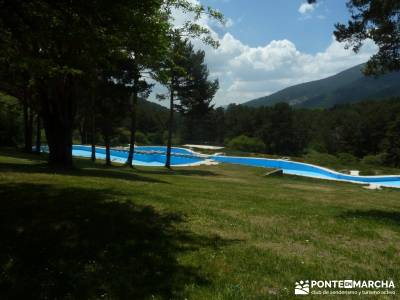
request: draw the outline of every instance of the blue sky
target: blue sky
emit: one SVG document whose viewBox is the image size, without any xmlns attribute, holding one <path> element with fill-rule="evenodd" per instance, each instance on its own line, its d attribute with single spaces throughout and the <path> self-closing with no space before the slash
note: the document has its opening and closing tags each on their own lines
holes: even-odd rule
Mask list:
<svg viewBox="0 0 400 300">
<path fill-rule="evenodd" d="M 227 20 L 226 27 L 219 24 L 207 17 L 200 19 L 199 24 L 210 29 L 212 36 L 220 42 L 220 48 L 214 49 L 205 45 L 198 40 L 192 41 L 197 49 L 202 49 L 206 52 L 205 60 L 210 71 L 210 76 L 219 80 L 220 88 L 215 97 L 214 102 L 217 106 L 222 106 L 232 103 L 241 103 L 276 92 L 292 85 L 328 77 L 366 61 L 378 50 L 372 41 L 366 41 L 364 46 L 358 54 L 344 48 L 344 44 L 338 43 L 333 37 L 334 24 L 338 22 L 347 23 L 350 15 L 347 9 L 345 0 L 319 0 L 317 5 L 310 5 L 304 0 L 188 0 L 194 3 L 210 6 L 222 12 Z M 174 11 L 174 25 L 178 27 L 191 17 L 182 12 Z M 154 100 L 155 94 L 161 92 L 162 88 L 158 86 L 150 98 Z"/>
<path fill-rule="evenodd" d="M 349 17 L 349 13 L 346 6 L 346 1 L 342 0 L 329 0 L 319 1 L 318 5 L 314 6 L 314 10 L 303 14 L 299 12 L 299 8 L 306 0 L 201 0 L 202 5 L 210 6 L 221 11 L 227 19 L 233 20 L 233 25 L 225 30 L 233 34 L 237 39 L 250 46 L 254 47 L 267 44 L 272 40 L 288 39 L 294 43 L 300 51 L 314 54 L 325 49 L 331 42 L 331 36 L 334 29 L 334 24 L 338 22 L 345 23 Z"/>
</svg>

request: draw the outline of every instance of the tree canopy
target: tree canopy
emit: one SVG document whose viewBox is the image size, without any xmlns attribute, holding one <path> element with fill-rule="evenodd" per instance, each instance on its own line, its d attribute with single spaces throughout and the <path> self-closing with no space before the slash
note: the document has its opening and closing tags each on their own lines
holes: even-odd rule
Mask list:
<svg viewBox="0 0 400 300">
<path fill-rule="evenodd" d="M 49 162 L 55 164 L 69 167 L 72 163 L 72 135 L 77 108 L 84 98 L 80 92 L 91 87 L 103 71 L 112 72 L 121 67 L 121 62 L 125 62 L 124 67 L 125 74 L 119 74 L 118 80 L 123 80 L 124 84 L 133 86 L 133 92 L 137 96 L 140 90 L 142 72 L 156 67 L 167 56 L 170 42 L 169 34 L 173 28 L 172 10 L 179 9 L 193 16 L 179 30 L 193 37 L 197 37 L 210 44 L 216 46 L 217 42 L 213 40 L 208 29 L 195 23 L 204 13 L 217 20 L 223 19 L 220 13 L 208 7 L 204 7 L 187 0 L 151 0 L 57 1 L 35 0 L 31 1 L 13 0 L 0 1 L 0 90 L 14 96 L 27 104 L 35 94 L 39 105 L 35 106 L 43 120 L 50 154 Z"/>
<path fill-rule="evenodd" d="M 351 48 L 356 52 L 358 52 L 366 40 L 371 39 L 379 47 L 379 51 L 369 60 L 364 71 L 367 75 L 377 75 L 392 71 L 396 71 L 400 70 L 400 2 L 397 0 L 349 0 L 346 5 L 351 13 L 351 17 L 347 24 L 336 23 L 334 34 L 338 42 L 346 42 L 346 48 Z M 312 4 L 317 2 L 317 0 L 308 0 L 308 3 Z"/>
<path fill-rule="evenodd" d="M 372 39 L 379 48 L 379 50 L 368 62 L 365 71 L 366 74 L 379 74 L 387 72 L 400 70 L 400 2 L 395 0 L 351 0 L 347 5 L 352 15 L 347 25 L 341 24 L 336 24 L 336 29 L 334 33 L 338 41 L 347 43 L 347 47 L 351 47 L 356 53 L 366 39 Z"/>
</svg>

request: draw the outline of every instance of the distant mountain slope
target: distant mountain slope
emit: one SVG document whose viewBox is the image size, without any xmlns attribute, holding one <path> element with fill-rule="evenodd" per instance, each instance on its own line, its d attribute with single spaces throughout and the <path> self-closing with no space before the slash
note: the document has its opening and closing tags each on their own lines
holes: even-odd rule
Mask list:
<svg viewBox="0 0 400 300">
<path fill-rule="evenodd" d="M 296 85 L 282 90 L 268 96 L 249 101 L 243 104 L 251 107 L 270 106 L 280 102 L 285 102 L 295 107 L 302 108 L 322 108 L 331 107 L 337 104 L 358 102 L 363 100 L 389 97 L 394 96 L 400 96 L 400 72 L 390 73 L 377 78 L 364 76 L 361 71 L 364 65 L 362 64 L 349 69 L 327 78 Z"/>
</svg>

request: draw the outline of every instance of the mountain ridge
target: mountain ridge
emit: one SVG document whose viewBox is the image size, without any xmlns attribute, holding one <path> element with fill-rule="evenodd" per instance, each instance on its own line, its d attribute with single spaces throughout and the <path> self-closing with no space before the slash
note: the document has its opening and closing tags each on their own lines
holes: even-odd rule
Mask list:
<svg viewBox="0 0 400 300">
<path fill-rule="evenodd" d="M 329 77 L 288 87 L 270 95 L 245 102 L 243 105 L 252 107 L 271 106 L 280 102 L 285 102 L 294 107 L 299 108 L 328 108 L 339 104 L 360 102 L 364 100 L 384 98 L 395 96 L 400 96 L 400 72 L 395 72 L 376 77 L 368 77 L 361 73 L 365 64 L 360 64 Z"/>
</svg>

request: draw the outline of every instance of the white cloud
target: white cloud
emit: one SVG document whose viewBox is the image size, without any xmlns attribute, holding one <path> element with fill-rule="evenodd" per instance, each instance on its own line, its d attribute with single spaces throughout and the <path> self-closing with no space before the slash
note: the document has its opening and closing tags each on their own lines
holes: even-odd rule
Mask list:
<svg viewBox="0 0 400 300">
<path fill-rule="evenodd" d="M 230 28 L 235 25 L 235 23 L 233 19 L 229 18 L 228 17 L 225 21 L 225 23 L 222 23 L 218 21 L 215 21 L 211 19 L 205 19 L 208 21 L 204 23 L 206 24 L 202 24 L 203 26 L 206 25 L 211 27 L 212 28 L 218 28 L 224 30 L 228 30 L 226 29 Z"/>
<path fill-rule="evenodd" d="M 268 95 L 286 87 L 296 84 L 328 77 L 353 66 L 367 61 L 378 49 L 372 41 L 367 41 L 364 46 L 358 54 L 344 49 L 344 45 L 339 43 L 332 37 L 331 43 L 325 50 L 315 54 L 304 53 L 297 49 L 296 45 L 288 39 L 274 40 L 263 46 L 251 47 L 243 43 L 227 31 L 221 38 L 212 30 L 212 35 L 219 40 L 221 46 L 217 49 L 206 46 L 197 40 L 192 41 L 196 48 L 206 50 L 206 62 L 210 71 L 210 76 L 219 79 L 220 88 L 216 95 L 215 100 L 217 106 L 226 105 L 233 102 L 240 103 L 259 97 Z M 207 17 L 203 17 L 199 22 L 211 30 L 210 21 Z M 177 19 L 182 22 L 186 16 L 180 14 Z"/>
<path fill-rule="evenodd" d="M 206 51 L 206 60 L 212 75 L 218 77 L 220 81 L 220 89 L 215 97 L 217 105 L 225 105 L 232 102 L 241 103 L 258 97 L 267 95 L 289 86 L 296 84 L 327 77 L 368 60 L 370 56 L 376 52 L 376 46 L 369 40 L 357 55 L 350 50 L 344 50 L 344 45 L 337 42 L 333 37 L 330 45 L 323 51 L 312 55 L 299 51 L 294 43 L 286 39 L 280 40 L 274 40 L 262 47 L 251 47 L 244 44 L 229 33 L 227 33 L 220 39 L 221 47 L 213 50 L 209 47 L 203 47 Z"/>
<path fill-rule="evenodd" d="M 298 10 L 298 12 L 302 14 L 306 14 L 312 12 L 315 8 L 315 4 L 310 4 L 307 2 L 301 4 Z"/>
<path fill-rule="evenodd" d="M 225 27 L 228 28 L 232 27 L 234 25 L 234 21 L 230 18 L 228 18 L 225 24 Z"/>
</svg>

